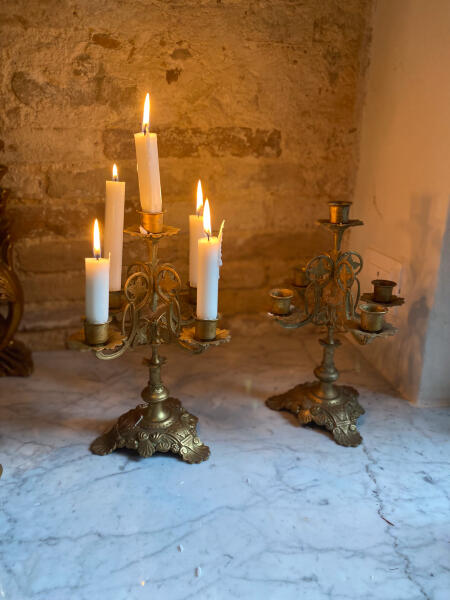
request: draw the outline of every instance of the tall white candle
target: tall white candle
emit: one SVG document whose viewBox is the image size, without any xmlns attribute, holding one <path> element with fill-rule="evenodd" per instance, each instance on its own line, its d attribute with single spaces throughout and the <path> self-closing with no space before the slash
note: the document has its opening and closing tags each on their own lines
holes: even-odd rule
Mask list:
<svg viewBox="0 0 450 600">
<path fill-rule="evenodd" d="M 143 212 L 152 213 L 158 213 L 162 211 L 162 204 L 160 180 L 158 151 L 157 140 L 157 134 L 149 132 L 150 118 L 150 99 L 148 93 L 145 100 L 144 112 L 141 132 L 134 135 L 137 161 L 138 176 L 141 208 Z"/>
<path fill-rule="evenodd" d="M 123 241 L 124 206 L 125 198 L 125 182 L 118 181 L 118 174 L 116 165 L 114 163 L 113 170 L 113 181 L 106 181 L 105 223 L 104 242 L 104 248 L 105 256 L 110 258 L 110 264 L 109 287 L 110 291 L 121 291 L 122 261 Z"/>
<path fill-rule="evenodd" d="M 206 235 L 203 225 L 203 217 L 201 213 L 203 206 L 203 196 L 201 182 L 199 179 L 197 187 L 197 200 L 196 215 L 189 215 L 189 283 L 191 287 L 197 287 L 198 257 L 198 240 L 207 236 Z"/>
<path fill-rule="evenodd" d="M 99 229 L 97 218 L 94 225 L 94 258 L 85 258 L 85 309 L 87 322 L 97 324 L 108 322 L 109 302 L 109 269 L 110 263 L 109 259 L 101 258 Z"/>
<path fill-rule="evenodd" d="M 211 225 L 209 205 L 208 199 L 206 200 L 203 214 L 204 227 L 207 237 L 198 240 L 198 273 L 197 296 L 197 318 L 204 320 L 216 320 L 218 312 L 218 292 L 219 266 L 221 254 L 220 241 L 218 237 L 211 236 Z"/>
</svg>

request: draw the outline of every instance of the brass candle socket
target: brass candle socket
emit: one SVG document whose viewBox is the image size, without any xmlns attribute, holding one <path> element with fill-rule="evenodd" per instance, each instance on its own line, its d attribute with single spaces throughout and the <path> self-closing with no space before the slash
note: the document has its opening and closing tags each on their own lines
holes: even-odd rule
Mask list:
<svg viewBox="0 0 450 600">
<path fill-rule="evenodd" d="M 196 305 L 197 301 L 197 287 L 191 286 L 189 283 L 188 288 L 188 302 L 192 305 Z"/>
<path fill-rule="evenodd" d="M 387 309 L 381 306 L 372 304 L 363 304 L 360 306 L 361 314 L 361 328 L 365 331 L 375 333 L 379 332 L 383 329 L 384 323 L 384 319 L 387 312 Z"/>
<path fill-rule="evenodd" d="M 85 341 L 87 345 L 92 346 L 99 346 L 104 344 L 108 341 L 109 331 L 109 320 L 105 323 L 95 324 L 97 323 L 90 323 L 85 320 L 84 323 Z"/>
<path fill-rule="evenodd" d="M 349 219 L 349 213 L 350 207 L 352 203 L 349 201 L 331 201 L 327 204 L 329 205 L 330 218 L 330 222 L 334 224 L 343 224 L 348 223 Z"/>
<path fill-rule="evenodd" d="M 142 227 L 149 233 L 161 233 L 163 230 L 163 222 L 164 212 L 155 213 L 151 213 L 140 211 L 138 211 L 140 215 Z"/>
<path fill-rule="evenodd" d="M 124 297 L 122 291 L 110 291 L 109 294 L 109 307 L 110 311 L 118 311 L 122 308 L 123 300 L 124 302 Z"/>
<path fill-rule="evenodd" d="M 308 285 L 309 281 L 306 272 L 306 265 L 300 265 L 295 267 L 294 268 L 293 270 L 294 274 L 293 285 L 297 287 L 305 287 Z"/>
<path fill-rule="evenodd" d="M 218 319 L 212 320 L 206 320 L 195 318 L 195 338 L 199 341 L 212 341 L 216 338 L 216 334 L 217 326 Z"/>
<path fill-rule="evenodd" d="M 374 288 L 373 298 L 375 301 L 387 303 L 391 302 L 392 299 L 393 289 L 397 284 L 396 282 L 388 280 L 376 279 L 371 282 L 373 284 Z"/>
<path fill-rule="evenodd" d="M 282 316 L 285 315 L 289 315 L 291 311 L 291 303 L 293 299 L 294 295 L 293 291 L 289 289 L 284 289 L 276 288 L 271 290 L 269 294 L 271 299 L 271 303 L 270 312 L 273 314 Z"/>
</svg>

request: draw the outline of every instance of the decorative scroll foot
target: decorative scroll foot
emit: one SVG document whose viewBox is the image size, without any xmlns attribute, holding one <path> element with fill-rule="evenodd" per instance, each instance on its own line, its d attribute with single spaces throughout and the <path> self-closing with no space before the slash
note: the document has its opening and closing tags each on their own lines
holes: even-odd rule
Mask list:
<svg viewBox="0 0 450 600">
<path fill-rule="evenodd" d="M 34 367 L 30 350 L 21 342 L 13 340 L 0 352 L 0 377 L 7 376 L 26 377 L 31 375 Z"/>
<path fill-rule="evenodd" d="M 359 394 L 355 389 L 349 386 L 334 386 L 338 396 L 331 399 L 323 399 L 317 395 L 319 388 L 319 382 L 310 382 L 298 385 L 284 394 L 271 397 L 266 401 L 266 405 L 273 410 L 286 410 L 296 415 L 300 423 L 304 425 L 313 421 L 317 425 L 326 427 L 332 434 L 337 444 L 345 446 L 358 446 L 363 440 L 356 427 L 356 420 L 365 412 L 358 402 L 357 398 Z"/>
<path fill-rule="evenodd" d="M 150 457 L 156 452 L 171 452 L 179 455 L 187 463 L 199 463 L 208 459 L 211 450 L 199 440 L 196 429 L 198 418 L 185 410 L 178 399 L 169 398 L 163 403 L 170 413 L 166 420 L 159 422 L 147 421 L 148 405 L 142 404 L 122 415 L 111 429 L 96 439 L 91 445 L 91 450 L 94 454 L 103 455 L 109 454 L 118 448 L 125 447 L 137 451 L 141 457 Z"/>
</svg>

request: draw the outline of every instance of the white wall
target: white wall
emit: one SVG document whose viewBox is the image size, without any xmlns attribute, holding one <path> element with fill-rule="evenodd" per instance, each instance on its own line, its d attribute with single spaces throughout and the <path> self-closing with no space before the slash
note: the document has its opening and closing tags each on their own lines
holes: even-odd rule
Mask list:
<svg viewBox="0 0 450 600">
<path fill-rule="evenodd" d="M 373 37 L 361 131 L 360 160 L 355 190 L 352 216 L 364 220 L 365 226 L 352 231 L 351 247 L 370 257 L 365 279 L 375 275 L 372 256 L 383 255 L 401 264 L 401 295 L 406 297 L 406 304 L 390 317 L 401 330 L 395 338 L 377 342 L 363 349 L 366 356 L 407 398 L 421 404 L 442 404 L 450 399 L 450 370 L 446 353 L 442 352 L 448 340 L 444 335 L 437 345 L 428 336 L 433 318 L 437 325 L 449 311 L 450 301 L 436 294 L 449 201 L 450 185 L 450 2 L 446 0 L 380 0 L 376 3 L 373 18 Z M 433 389 L 427 371 L 434 363 L 433 374 L 439 373 L 438 392 Z M 446 368 L 437 368 L 437 360 L 446 360 Z M 441 269 L 441 277 L 448 276 L 448 267 Z M 435 305 L 435 296 L 440 305 Z"/>
</svg>

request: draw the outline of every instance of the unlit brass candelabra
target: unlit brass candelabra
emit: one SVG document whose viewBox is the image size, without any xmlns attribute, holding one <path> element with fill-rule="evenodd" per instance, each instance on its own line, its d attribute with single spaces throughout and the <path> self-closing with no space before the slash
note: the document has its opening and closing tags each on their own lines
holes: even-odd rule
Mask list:
<svg viewBox="0 0 450 600">
<path fill-rule="evenodd" d="M 402 304 L 404 299 L 391 295 L 396 282 L 374 279 L 374 292 L 362 295 L 364 303 L 360 304 L 360 285 L 358 276 L 363 266 L 363 259 L 357 252 L 341 250 L 342 238 L 348 228 L 363 225 L 362 221 L 349 218 L 350 202 L 329 202 L 330 218 L 318 220 L 320 225 L 327 228 L 333 235 L 333 249 L 317 256 L 296 270 L 293 287 L 299 294 L 301 307 L 297 308 L 293 305 L 294 293 L 291 289 L 275 289 L 271 291 L 271 317 L 284 328 L 295 329 L 311 323 L 325 328 L 326 334 L 319 341 L 323 348 L 322 363 L 313 371 L 318 380 L 301 384 L 283 394 L 271 397 L 265 402 L 272 410 L 286 410 L 296 415 L 301 424 L 315 423 L 329 430 L 337 443 L 346 446 L 357 446 L 363 440 L 357 429 L 356 420 L 365 412 L 358 401 L 358 392 L 353 387 L 335 384 L 340 376 L 334 362 L 334 353 L 341 343 L 336 337 L 336 333 L 351 332 L 357 341 L 364 346 L 378 338 L 394 335 L 398 330 L 383 319 L 390 307 Z"/>
<path fill-rule="evenodd" d="M 167 388 L 161 380 L 161 368 L 166 360 L 158 354 L 160 345 L 176 340 L 181 346 L 195 353 L 202 352 L 212 345 L 217 345 L 230 341 L 229 331 L 217 329 L 217 320 L 205 321 L 194 318 L 192 307 L 187 307 L 183 301 L 184 293 L 179 275 L 173 265 L 159 261 L 158 246 L 161 240 L 177 235 L 180 229 L 163 225 L 163 214 L 140 213 L 142 225 L 127 229 L 125 233 L 139 238 L 148 244 L 149 261 L 135 263 L 129 269 L 123 292 L 110 292 L 110 307 L 114 307 L 108 323 L 96 325 L 85 323 L 84 329 L 71 338 L 70 347 L 81 350 L 86 349 L 94 350 L 98 359 L 109 360 L 117 358 L 129 349 L 141 345 L 151 346 L 151 356 L 143 362 L 149 367 L 149 380 L 141 395 L 144 403 L 122 415 L 112 427 L 92 443 L 91 449 L 94 454 L 105 455 L 123 447 L 135 450 L 143 457 L 150 457 L 156 452 L 173 452 L 189 463 L 198 463 L 207 459 L 210 454 L 209 448 L 201 442 L 196 429 L 198 418 L 183 408 L 179 400 L 170 396 Z"/>
</svg>

